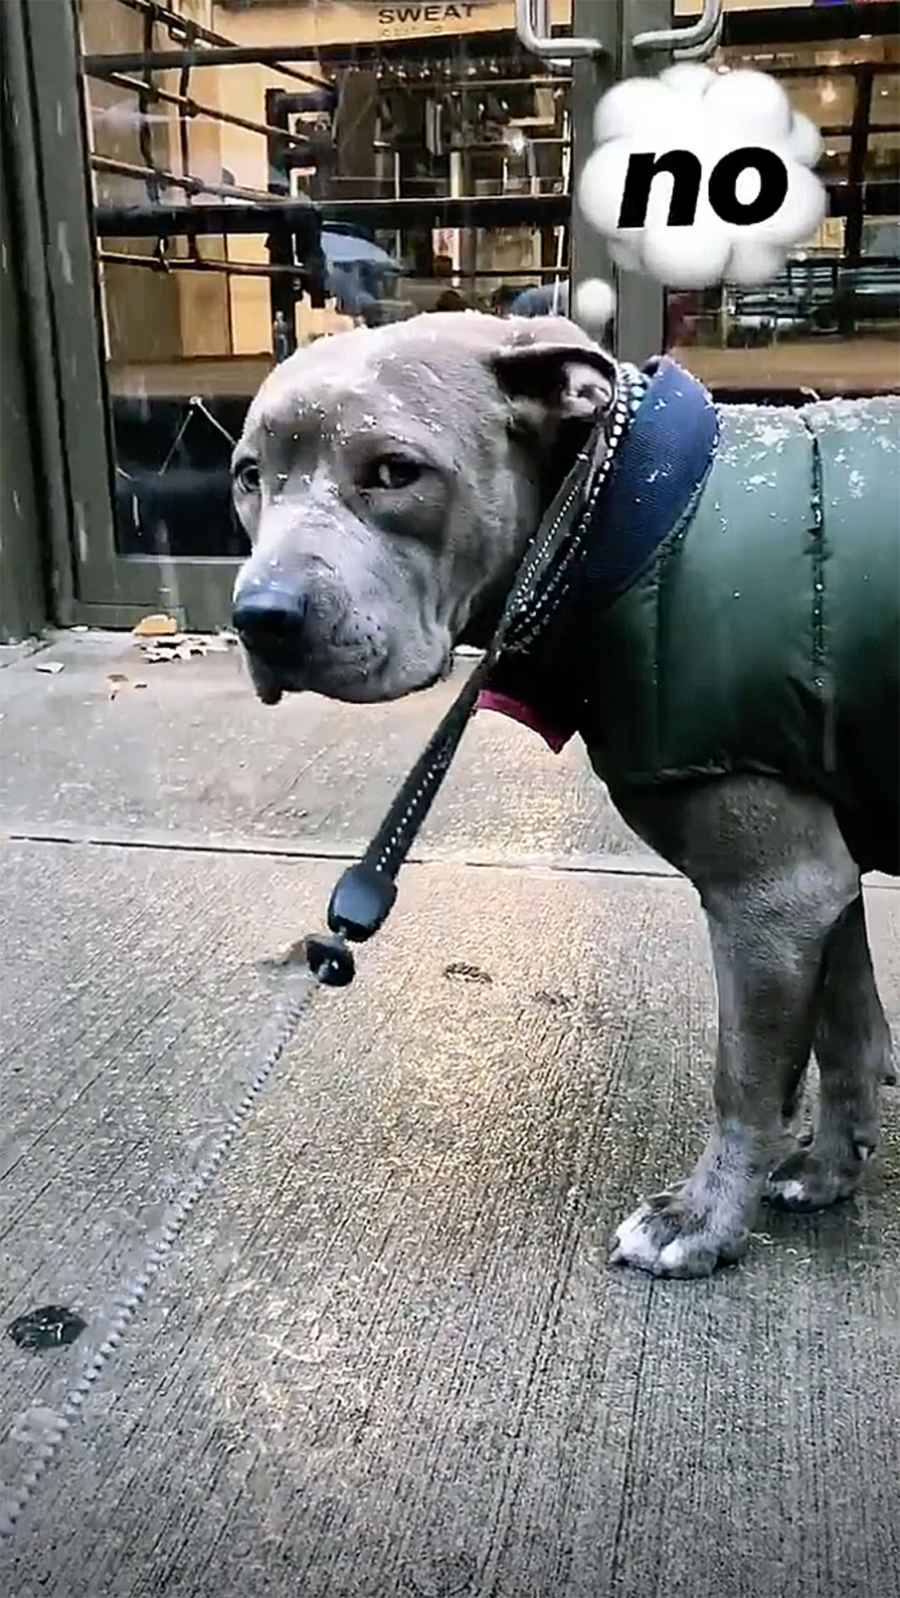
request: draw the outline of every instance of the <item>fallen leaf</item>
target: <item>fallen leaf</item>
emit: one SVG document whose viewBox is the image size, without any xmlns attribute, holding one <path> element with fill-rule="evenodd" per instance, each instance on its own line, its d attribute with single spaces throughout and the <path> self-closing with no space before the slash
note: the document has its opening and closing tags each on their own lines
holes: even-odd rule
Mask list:
<svg viewBox="0 0 900 1598">
<path fill-rule="evenodd" d="M 169 635 L 154 637 L 146 642 L 141 643 L 141 648 L 156 648 L 162 651 L 169 651 L 177 649 L 185 642 L 185 636 L 178 632 Z"/>
<path fill-rule="evenodd" d="M 490 974 L 476 966 L 465 962 L 455 962 L 446 966 L 443 973 L 445 977 L 459 977 L 465 980 L 485 984 L 491 984 L 493 980 Z"/>
<path fill-rule="evenodd" d="M 107 677 L 107 681 L 112 684 L 120 684 L 128 682 L 128 678 L 127 675 L 120 673 L 110 673 Z"/>
<path fill-rule="evenodd" d="M 151 637 L 155 638 L 178 633 L 178 625 L 175 619 L 169 615 L 156 613 L 143 617 L 133 629 L 133 635 L 139 637 Z"/>
</svg>

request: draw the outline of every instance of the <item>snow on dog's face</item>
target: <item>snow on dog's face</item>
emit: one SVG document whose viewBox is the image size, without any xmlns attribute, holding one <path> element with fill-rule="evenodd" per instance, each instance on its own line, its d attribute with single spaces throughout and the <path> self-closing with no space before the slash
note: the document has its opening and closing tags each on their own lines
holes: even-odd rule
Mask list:
<svg viewBox="0 0 900 1598">
<path fill-rule="evenodd" d="M 404 323 L 325 338 L 281 364 L 268 377 L 251 405 L 233 461 L 235 507 L 254 548 L 235 581 L 234 619 L 259 697 L 274 704 L 284 691 L 309 690 L 346 701 L 388 700 L 431 685 L 448 670 L 453 646 L 483 618 L 495 615 L 550 491 L 566 466 L 561 431 L 574 421 L 583 429 L 612 402 L 616 365 L 576 327 L 563 319 L 522 320 L 446 313 L 420 316 Z"/>
</svg>

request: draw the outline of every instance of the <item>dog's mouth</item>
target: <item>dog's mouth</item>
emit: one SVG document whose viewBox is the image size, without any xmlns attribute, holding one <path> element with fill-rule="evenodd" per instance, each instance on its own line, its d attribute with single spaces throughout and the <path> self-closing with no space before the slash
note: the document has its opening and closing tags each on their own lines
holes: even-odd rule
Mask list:
<svg viewBox="0 0 900 1598">
<path fill-rule="evenodd" d="M 350 703 L 384 702 L 430 689 L 449 677 L 453 668 L 453 653 L 449 651 L 438 667 L 420 679 L 393 687 L 383 679 L 385 673 L 366 670 L 330 672 L 300 671 L 295 665 L 279 661 L 244 644 L 244 654 L 256 697 L 266 706 L 277 706 L 285 694 L 318 693 L 327 698 Z"/>
<path fill-rule="evenodd" d="M 292 680 L 292 674 L 285 668 L 267 659 L 245 645 L 244 652 L 253 686 L 259 700 L 265 705 L 273 706 L 278 704 L 285 692 L 301 692 L 303 686 Z"/>
</svg>

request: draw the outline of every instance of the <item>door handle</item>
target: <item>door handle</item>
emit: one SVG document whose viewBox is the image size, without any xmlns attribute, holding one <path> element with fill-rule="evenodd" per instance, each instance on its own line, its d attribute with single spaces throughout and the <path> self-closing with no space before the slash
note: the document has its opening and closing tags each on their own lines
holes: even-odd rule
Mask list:
<svg viewBox="0 0 900 1598">
<path fill-rule="evenodd" d="M 633 41 L 633 47 L 636 52 L 651 51 L 671 51 L 685 59 L 702 59 L 701 50 L 704 55 L 713 52 L 717 43 L 716 35 L 721 26 L 723 0 L 704 0 L 702 14 L 697 22 L 686 27 L 651 31 L 636 35 Z M 690 55 L 682 54 L 689 51 Z"/>
<path fill-rule="evenodd" d="M 549 0 L 515 0 L 515 30 L 521 44 L 533 53 L 552 61 L 566 60 L 578 58 L 596 57 L 607 53 L 605 46 L 595 39 L 571 37 L 551 38 L 550 33 L 549 10 Z"/>
<path fill-rule="evenodd" d="M 723 15 L 721 12 L 712 36 L 701 43 L 683 48 L 679 47 L 672 52 L 676 62 L 697 60 L 701 61 L 706 59 L 718 49 L 721 43 L 723 28 Z"/>
</svg>

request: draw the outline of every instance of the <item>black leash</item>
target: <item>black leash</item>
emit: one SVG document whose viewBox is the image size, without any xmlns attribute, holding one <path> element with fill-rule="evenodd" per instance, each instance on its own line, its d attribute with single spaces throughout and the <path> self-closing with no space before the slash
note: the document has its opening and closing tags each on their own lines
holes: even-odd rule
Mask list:
<svg viewBox="0 0 900 1598">
<path fill-rule="evenodd" d="M 611 412 L 591 433 L 528 546 L 489 647 L 405 779 L 363 857 L 345 870 L 333 890 L 327 913 L 328 933 L 308 935 L 303 946 L 309 969 L 323 985 L 344 986 L 352 982 L 356 967 L 348 942 L 364 942 L 382 927 L 397 898 L 396 878 L 424 822 L 450 766 L 464 732 L 502 652 L 524 651 L 550 618 L 567 587 L 583 543 L 584 531 L 628 421 L 630 401 L 628 372 L 624 377 Z"/>
</svg>

